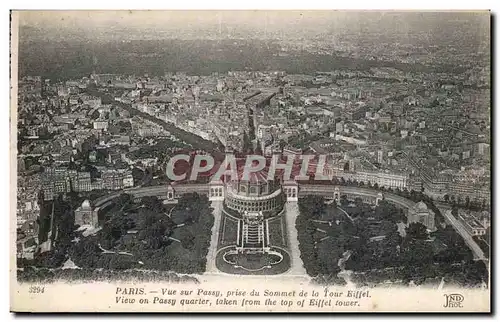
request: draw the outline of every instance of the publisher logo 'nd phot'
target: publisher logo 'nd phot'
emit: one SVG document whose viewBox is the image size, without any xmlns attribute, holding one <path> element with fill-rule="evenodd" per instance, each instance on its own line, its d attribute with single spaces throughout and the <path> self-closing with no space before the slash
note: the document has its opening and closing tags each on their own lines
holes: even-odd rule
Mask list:
<svg viewBox="0 0 500 322">
<path fill-rule="evenodd" d="M 464 297 L 462 294 L 456 293 L 452 293 L 454 294 L 444 294 L 445 298 L 445 302 L 443 306 L 446 308 L 461 308 L 462 306 L 462 302 L 464 301 Z"/>
</svg>

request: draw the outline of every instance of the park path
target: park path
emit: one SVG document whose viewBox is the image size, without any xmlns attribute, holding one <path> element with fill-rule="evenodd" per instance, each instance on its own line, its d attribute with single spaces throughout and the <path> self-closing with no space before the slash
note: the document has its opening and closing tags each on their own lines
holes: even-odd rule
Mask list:
<svg viewBox="0 0 500 322">
<path fill-rule="evenodd" d="M 288 201 L 285 205 L 286 213 L 285 211 L 286 222 L 288 241 L 288 248 L 290 253 L 291 261 L 291 268 L 287 271 L 286 275 L 307 276 L 300 254 L 297 229 L 295 228 L 296 219 L 299 213 L 298 204 L 296 201 Z"/>
<path fill-rule="evenodd" d="M 222 209 L 223 201 L 211 201 L 211 205 L 213 209 L 214 223 L 212 228 L 211 239 L 210 245 L 208 251 L 207 256 L 206 273 L 217 273 L 218 269 L 216 268 L 215 261 L 217 252 L 217 248 L 222 214 Z"/>
</svg>

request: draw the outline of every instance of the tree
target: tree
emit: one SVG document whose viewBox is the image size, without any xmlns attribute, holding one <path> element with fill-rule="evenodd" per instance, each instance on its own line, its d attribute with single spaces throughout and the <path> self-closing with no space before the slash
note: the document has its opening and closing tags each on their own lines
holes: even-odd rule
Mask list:
<svg viewBox="0 0 500 322">
<path fill-rule="evenodd" d="M 174 225 L 172 221 L 168 217 L 163 214 L 154 213 L 146 209 L 141 211 L 140 215 L 143 219 L 140 222 L 138 226 L 139 230 L 139 240 L 144 241 L 145 247 L 148 249 L 158 249 L 165 245 L 168 238 L 172 233 Z"/>
<path fill-rule="evenodd" d="M 404 266 L 408 268 L 413 268 L 417 270 L 413 272 L 412 277 L 414 278 L 422 273 L 422 268 L 428 265 L 432 265 L 434 255 L 431 243 L 421 240 L 414 239 L 410 240 L 405 239 L 402 256 L 402 261 Z"/>
<path fill-rule="evenodd" d="M 56 268 L 61 266 L 63 262 L 65 257 L 65 253 L 60 251 L 56 249 L 56 250 L 44 252 L 45 253 L 40 253 L 35 255 L 34 260 L 35 266 L 47 268 Z"/>
<path fill-rule="evenodd" d="M 258 155 L 263 155 L 263 153 L 260 142 L 261 141 L 257 140 L 257 145 L 255 150 L 254 153 Z"/>
<path fill-rule="evenodd" d="M 132 267 L 135 263 L 131 257 L 130 256 L 120 255 L 110 255 L 113 256 L 109 258 L 109 262 L 108 263 L 107 268 L 112 269 L 123 270 L 132 268 Z"/>
<path fill-rule="evenodd" d="M 349 200 L 348 200 L 346 195 L 342 195 L 340 198 L 340 202 L 341 206 L 346 207 L 349 205 Z"/>
<path fill-rule="evenodd" d="M 142 198 L 142 203 L 144 204 L 145 208 L 151 210 L 152 212 L 159 213 L 163 213 L 164 211 L 164 206 L 162 202 L 156 197 L 152 196 L 147 196 Z"/>
<path fill-rule="evenodd" d="M 287 144 L 286 141 L 285 142 L 282 138 L 279 142 L 279 146 L 282 151 L 283 149 L 286 145 Z"/>
<path fill-rule="evenodd" d="M 247 153 L 251 151 L 252 149 L 252 143 L 246 131 L 244 131 L 243 136 L 243 152 Z"/>
<path fill-rule="evenodd" d="M 380 227 L 381 233 L 384 233 L 382 234 L 387 235 L 391 233 L 397 232 L 397 225 L 394 223 L 388 220 L 382 220 Z"/>
<path fill-rule="evenodd" d="M 324 197 L 320 196 L 313 195 L 309 195 L 303 198 L 299 204 L 299 209 L 301 214 L 306 218 L 318 218 L 325 211 L 326 207 L 324 201 Z"/>
<path fill-rule="evenodd" d="M 406 229 L 406 238 L 409 239 L 418 239 L 425 240 L 429 238 L 429 237 L 426 226 L 421 223 L 416 222 L 418 223 L 410 223 Z"/>
<path fill-rule="evenodd" d="M 115 203 L 118 207 L 119 205 L 121 209 L 123 209 L 127 206 L 133 202 L 133 200 L 130 194 L 124 193 L 122 193 L 116 200 L 115 198 Z"/>
<path fill-rule="evenodd" d="M 178 228 L 180 229 L 178 238 L 181 242 L 182 247 L 188 250 L 192 250 L 194 248 L 195 244 L 194 239 L 195 241 L 195 236 L 194 236 L 186 229 Z"/>
<path fill-rule="evenodd" d="M 356 197 L 354 201 L 356 206 L 360 208 L 363 206 L 363 201 L 360 197 Z"/>
<path fill-rule="evenodd" d="M 384 240 L 385 247 L 389 248 L 392 247 L 400 246 L 402 241 L 402 238 L 397 229 L 394 231 L 392 231 L 387 234 Z"/>
<path fill-rule="evenodd" d="M 368 236 L 368 232 L 369 224 L 368 220 L 365 215 L 360 215 L 360 216 L 356 218 L 356 226 L 357 230 L 356 235 L 362 237 L 366 237 Z"/>
<path fill-rule="evenodd" d="M 112 247 L 121 237 L 127 233 L 127 231 L 135 227 L 135 223 L 121 208 L 124 206 L 120 204 L 116 204 L 108 213 L 109 220 L 105 223 L 99 235 L 101 236 L 103 242 Z"/>
<path fill-rule="evenodd" d="M 330 238 L 321 242 L 318 246 L 317 258 L 317 262 L 320 274 L 327 274 L 337 273 L 341 270 L 338 266 L 339 259 L 342 257 L 343 249 L 343 245 L 336 240 L 336 238 Z"/>
<path fill-rule="evenodd" d="M 97 246 L 96 238 L 90 237 L 92 238 L 83 238 L 71 248 L 68 254 L 69 256 L 76 265 L 82 268 L 96 268 L 96 264 L 99 257 L 102 251 Z"/>
<path fill-rule="evenodd" d="M 93 111 L 91 115 L 91 119 L 94 120 L 98 119 L 100 117 L 100 113 L 97 109 Z"/>
</svg>

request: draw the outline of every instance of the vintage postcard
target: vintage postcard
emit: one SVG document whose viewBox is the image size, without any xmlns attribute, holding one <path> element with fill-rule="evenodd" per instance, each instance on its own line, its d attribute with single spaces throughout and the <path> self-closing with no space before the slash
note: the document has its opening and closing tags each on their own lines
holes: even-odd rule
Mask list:
<svg viewBox="0 0 500 322">
<path fill-rule="evenodd" d="M 11 287 L 11 310 L 15 312 L 490 312 L 491 170 L 491 48 L 489 11 L 258 11 L 18 11 L 11 11 Z"/>
</svg>

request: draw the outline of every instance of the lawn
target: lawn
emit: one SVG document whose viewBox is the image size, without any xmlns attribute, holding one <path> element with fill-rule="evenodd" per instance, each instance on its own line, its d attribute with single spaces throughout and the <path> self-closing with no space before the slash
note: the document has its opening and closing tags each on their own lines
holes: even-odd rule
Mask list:
<svg viewBox="0 0 500 322">
<path fill-rule="evenodd" d="M 219 248 L 231 245 L 236 245 L 237 241 L 238 225 L 238 220 L 230 217 L 222 213 L 221 223 L 220 226 L 219 237 L 218 248 Z"/>
<path fill-rule="evenodd" d="M 283 248 L 287 247 L 286 229 L 285 222 L 286 219 L 281 216 L 277 216 L 268 220 L 269 234 L 270 244 L 274 246 L 283 247 Z"/>
</svg>

